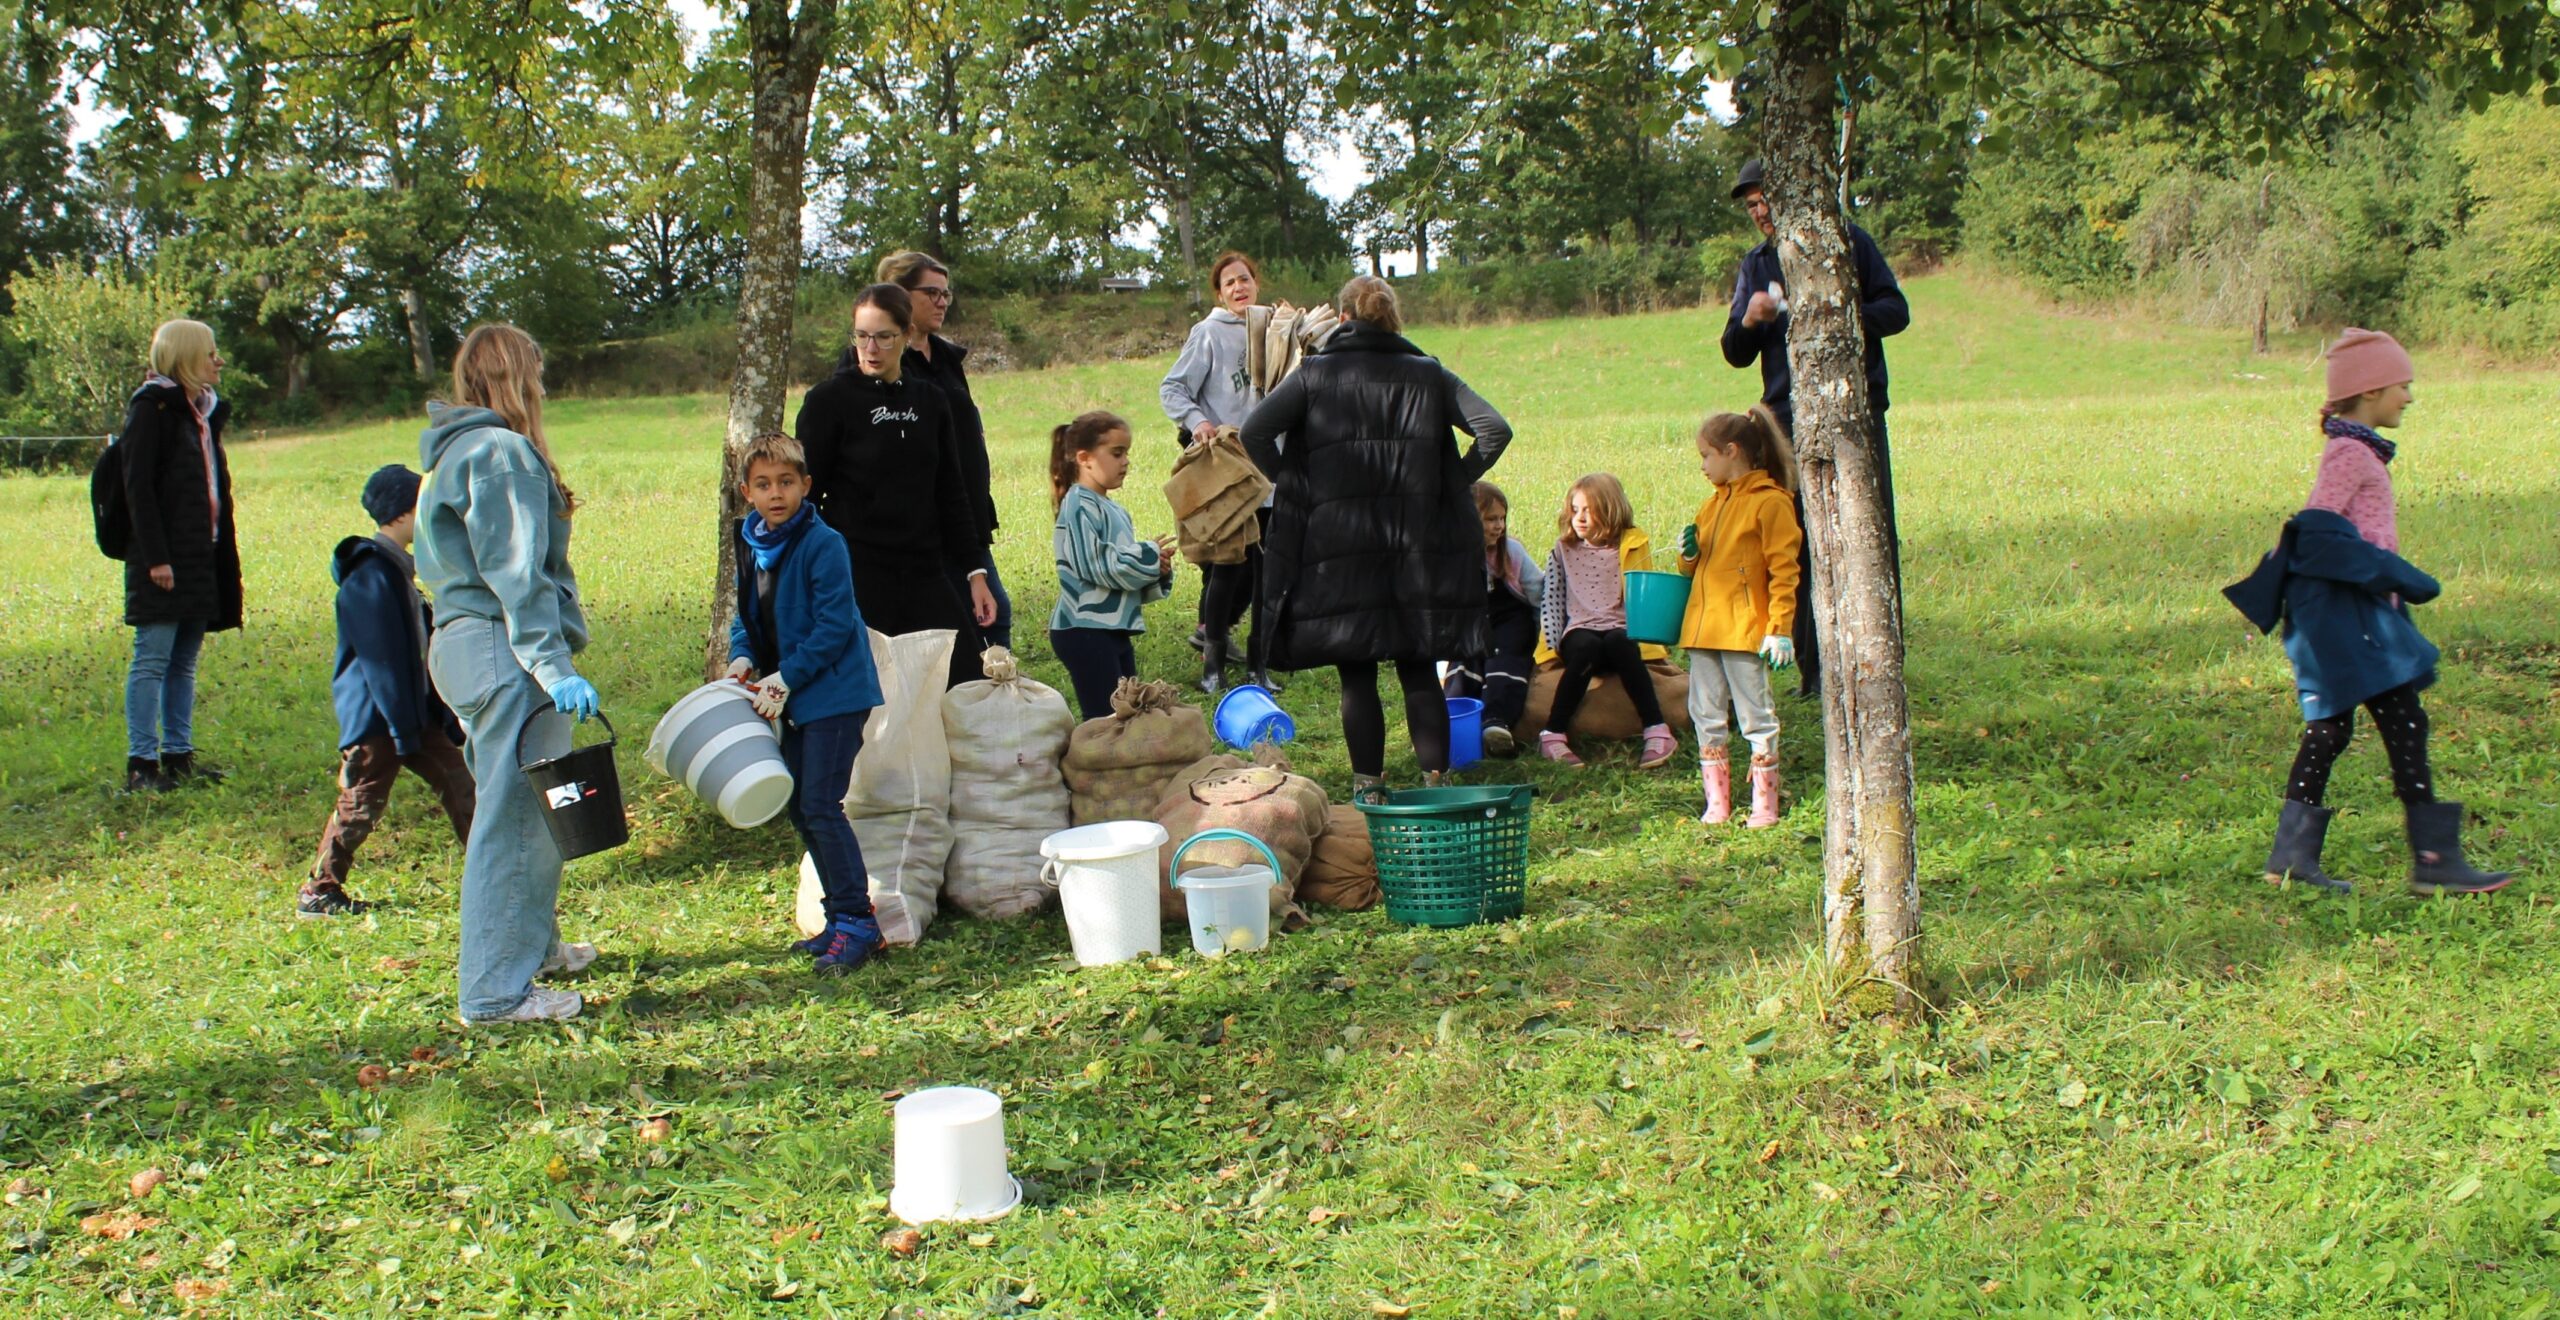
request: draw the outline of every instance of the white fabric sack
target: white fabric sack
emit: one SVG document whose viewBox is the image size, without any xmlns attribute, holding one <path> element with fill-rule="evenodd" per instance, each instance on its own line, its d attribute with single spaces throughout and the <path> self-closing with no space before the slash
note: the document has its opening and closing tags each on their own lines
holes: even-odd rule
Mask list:
<svg viewBox="0 0 2560 1320">
<path fill-rule="evenodd" d="M 940 701 L 956 633 L 931 629 L 889 638 L 875 630 L 868 634 L 883 700 L 868 716 L 844 804 L 869 874 L 869 890 L 884 941 L 895 946 L 917 944 L 936 913 L 953 835 L 949 816 L 951 768 Z M 804 856 L 804 891 L 815 878 L 814 863 Z"/>
<path fill-rule="evenodd" d="M 1042 881 L 1041 840 L 1069 826 L 1069 795 L 1060 766 L 1075 720 L 1064 697 L 1053 688 L 1020 675 L 1014 656 L 1004 648 L 989 648 L 980 660 L 987 679 L 961 684 L 942 698 L 943 724 L 950 752 L 950 817 L 954 838 L 945 877 L 944 898 L 974 918 L 1005 919 L 1029 914 L 1043 905 L 1051 891 Z"/>
</svg>

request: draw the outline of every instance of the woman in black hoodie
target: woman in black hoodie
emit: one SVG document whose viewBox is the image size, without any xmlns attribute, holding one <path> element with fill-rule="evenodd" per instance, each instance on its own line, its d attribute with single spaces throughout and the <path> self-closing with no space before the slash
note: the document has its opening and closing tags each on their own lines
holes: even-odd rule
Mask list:
<svg viewBox="0 0 2560 1320">
<path fill-rule="evenodd" d="M 956 632 L 949 685 L 979 676 L 979 619 L 991 616 L 993 603 L 980 571 L 969 576 L 970 601 L 953 585 L 960 572 L 983 562 L 990 537 L 970 499 L 946 398 L 930 384 L 902 379 L 901 362 L 913 326 L 910 296 L 894 284 L 874 284 L 856 295 L 853 343 L 835 373 L 806 393 L 794 433 L 807 454 L 816 501 L 825 520 L 845 538 L 852 561 L 857 602 L 869 627 L 889 636 L 942 628 Z"/>
</svg>

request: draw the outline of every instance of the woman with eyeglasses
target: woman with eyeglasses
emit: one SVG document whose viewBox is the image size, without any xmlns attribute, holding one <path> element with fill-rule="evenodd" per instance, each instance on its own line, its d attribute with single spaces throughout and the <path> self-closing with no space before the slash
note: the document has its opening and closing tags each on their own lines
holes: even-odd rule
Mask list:
<svg viewBox="0 0 2560 1320">
<path fill-rule="evenodd" d="M 977 618 L 993 613 L 982 578 L 971 578 L 970 594 L 982 596 L 975 613 L 954 581 L 984 557 L 989 537 L 971 495 L 947 401 L 933 385 L 906 378 L 902 369 L 915 318 L 908 291 L 884 282 L 865 287 L 854 301 L 852 344 L 832 375 L 811 388 L 804 398 L 793 432 L 805 451 L 820 516 L 845 538 L 852 562 L 856 601 L 868 627 L 890 636 L 941 628 L 957 633 L 948 681 L 951 686 L 979 676 L 982 645 Z"/>
<path fill-rule="evenodd" d="M 911 381 L 928 382 L 942 392 L 950 413 L 960 462 L 971 500 L 991 541 L 999 522 L 992 490 L 991 467 L 983 421 L 972 395 L 964 366 L 968 349 L 939 334 L 948 316 L 954 295 L 949 268 L 926 253 L 902 250 L 880 260 L 875 278 L 907 290 L 913 301 L 910 337 L 902 361 L 902 376 Z M 987 644 L 1012 649 L 1012 605 L 988 547 L 972 562 L 955 566 L 955 585 L 972 603 L 972 612 Z"/>
</svg>

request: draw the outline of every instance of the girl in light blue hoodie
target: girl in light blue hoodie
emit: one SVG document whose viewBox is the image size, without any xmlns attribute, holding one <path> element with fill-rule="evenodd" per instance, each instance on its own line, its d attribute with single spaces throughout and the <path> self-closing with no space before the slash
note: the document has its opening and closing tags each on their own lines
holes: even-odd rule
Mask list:
<svg viewBox="0 0 2560 1320">
<path fill-rule="evenodd" d="M 436 628 L 429 647 L 429 669 L 438 691 L 466 728 L 465 754 L 480 804 L 466 846 L 461 902 L 460 1011 L 465 1024 L 568 1019 L 580 1013 L 581 995 L 534 984 L 536 976 L 580 971 L 596 957 L 593 945 L 561 943 L 555 914 L 563 859 L 519 766 L 523 761 L 563 755 L 571 746 L 570 721 L 597 713 L 597 690 L 573 666 L 589 635 L 566 552 L 575 500 L 561 480 L 542 436 L 541 350 L 529 336 L 509 325 L 484 325 L 471 330 L 453 359 L 456 404 L 431 403 L 421 451 L 425 475 L 417 505 L 416 561 L 419 579 L 436 600 Z"/>
</svg>

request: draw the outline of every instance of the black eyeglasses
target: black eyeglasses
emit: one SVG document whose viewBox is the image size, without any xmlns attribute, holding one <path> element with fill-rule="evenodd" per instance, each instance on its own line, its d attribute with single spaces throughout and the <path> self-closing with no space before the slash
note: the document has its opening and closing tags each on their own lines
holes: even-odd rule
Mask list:
<svg viewBox="0 0 2560 1320">
<path fill-rule="evenodd" d="M 920 287 L 910 292 L 915 296 L 930 298 L 938 303 L 947 304 L 953 300 L 953 294 L 951 288 L 944 287 Z"/>
</svg>

